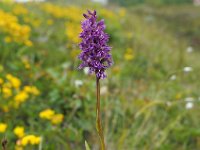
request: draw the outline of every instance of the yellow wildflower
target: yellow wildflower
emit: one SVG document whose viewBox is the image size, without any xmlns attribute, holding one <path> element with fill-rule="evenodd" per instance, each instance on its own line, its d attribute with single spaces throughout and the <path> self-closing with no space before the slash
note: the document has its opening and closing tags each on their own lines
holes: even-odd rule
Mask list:
<svg viewBox="0 0 200 150">
<path fill-rule="evenodd" d="M 51 109 L 47 109 L 45 110 L 41 112 L 40 111 L 39 117 L 40 115 L 40 118 L 44 119 L 48 119 L 49 120 L 50 119 L 54 116 L 55 112 Z"/>
<path fill-rule="evenodd" d="M 63 119 L 64 119 L 64 115 L 62 114 L 57 114 L 53 115 L 53 117 L 51 118 L 51 122 L 54 124 L 58 124 L 62 123 Z"/>
<path fill-rule="evenodd" d="M 29 85 L 25 86 L 24 87 L 24 91 L 28 93 L 30 93 L 32 88 L 30 87 L 32 86 L 27 86 Z"/>
<path fill-rule="evenodd" d="M 24 135 L 24 127 L 20 126 L 16 126 L 18 127 L 15 127 L 14 132 L 15 135 L 17 135 L 17 137 L 22 138 Z"/>
<path fill-rule="evenodd" d="M 24 89 L 24 91 L 31 94 L 36 95 L 36 96 L 40 94 L 40 91 L 34 86 L 25 86 Z"/>
<path fill-rule="evenodd" d="M 1 20 L 0 23 L 0 32 L 2 32 L 8 35 L 4 40 L 9 43 L 9 42 L 14 41 L 14 42 L 23 43 L 27 40 L 29 40 L 31 28 L 29 26 L 25 25 L 23 25 L 19 24 L 18 18 L 10 13 L 5 12 L 2 10 L 0 10 L 0 16 Z M 20 9 L 21 13 L 20 11 L 21 14 L 22 10 L 24 14 L 25 11 L 24 10 Z"/>
<path fill-rule="evenodd" d="M 7 74 L 6 77 L 6 79 L 10 80 L 12 77 L 12 75 L 11 74 Z"/>
<path fill-rule="evenodd" d="M 31 94 L 36 95 L 36 96 L 40 94 L 40 91 L 34 86 L 32 86 Z"/>
<path fill-rule="evenodd" d="M 21 141 L 21 144 L 24 146 L 29 145 L 27 144 L 35 145 L 39 144 L 41 140 L 41 138 L 34 135 L 28 135 L 24 137 L 23 137 Z"/>
<path fill-rule="evenodd" d="M 124 55 L 124 59 L 128 61 L 130 61 L 134 59 L 134 54 L 132 49 L 130 48 L 128 48 L 125 53 Z"/>
<path fill-rule="evenodd" d="M 21 82 L 19 78 L 18 80 L 18 78 L 11 75 L 12 74 L 7 74 L 6 77 L 8 81 L 9 79 L 9 81 L 13 87 L 17 89 L 21 86 Z"/>
<path fill-rule="evenodd" d="M 12 91 L 9 87 L 5 87 L 3 86 L 2 90 L 3 96 L 4 98 L 8 98 L 12 96 Z"/>
<path fill-rule="evenodd" d="M 5 132 L 7 128 L 7 124 L 3 123 L 0 123 L 0 133 L 4 133 Z"/>
<path fill-rule="evenodd" d="M 14 77 L 13 79 L 12 77 L 11 84 L 12 84 L 14 88 L 18 89 L 20 87 L 21 83 L 21 82 L 18 78 Z"/>
<path fill-rule="evenodd" d="M 29 97 L 29 95 L 24 91 L 20 91 L 14 98 L 15 101 L 19 103 L 26 101 Z"/>
</svg>

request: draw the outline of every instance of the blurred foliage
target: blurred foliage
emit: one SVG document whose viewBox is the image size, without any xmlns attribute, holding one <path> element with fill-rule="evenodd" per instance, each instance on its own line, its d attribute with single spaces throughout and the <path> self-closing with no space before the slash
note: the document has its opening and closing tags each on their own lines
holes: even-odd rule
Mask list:
<svg viewBox="0 0 200 150">
<path fill-rule="evenodd" d="M 33 150 L 37 149 L 44 150 L 77 150 L 88 149 L 95 150 L 99 148 L 98 138 L 95 127 L 95 77 L 87 74 L 87 70 L 77 70 L 79 63 L 77 56 L 80 52 L 78 45 L 79 41 L 78 36 L 80 29 L 80 22 L 83 18 L 82 13 L 89 9 L 96 9 L 99 17 L 105 19 L 106 31 L 110 36 L 110 44 L 113 48 L 112 53 L 114 61 L 113 67 L 108 70 L 108 78 L 101 81 L 101 88 L 102 114 L 107 150 L 130 150 L 134 149 L 141 150 L 175 150 L 196 150 L 200 149 L 199 111 L 200 103 L 199 87 L 200 65 L 198 61 L 200 56 L 199 27 L 200 21 L 199 17 L 200 9 L 191 5 L 177 6 L 165 6 L 157 7 L 145 5 L 126 8 L 111 5 L 105 6 L 89 3 L 81 5 L 68 0 L 64 5 L 61 1 L 53 2 L 16 4 L 0 2 L 0 63 L 0 138 L 6 137 L 9 141 L 8 148 L 19 150 Z"/>
<path fill-rule="evenodd" d="M 113 3 L 117 3 L 123 6 L 130 6 L 138 4 L 144 4 L 159 5 L 164 5 L 168 4 L 166 5 L 177 4 L 188 4 L 186 3 L 191 4 L 192 2 L 192 0 L 108 0 Z"/>
</svg>

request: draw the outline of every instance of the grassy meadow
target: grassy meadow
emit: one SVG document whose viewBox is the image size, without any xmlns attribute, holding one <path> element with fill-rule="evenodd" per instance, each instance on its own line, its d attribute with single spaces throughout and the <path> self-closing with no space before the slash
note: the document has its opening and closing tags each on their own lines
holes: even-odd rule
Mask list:
<svg viewBox="0 0 200 150">
<path fill-rule="evenodd" d="M 107 78 L 101 81 L 101 103 L 104 132 L 107 150 L 200 150 L 200 144 L 200 17 L 200 8 L 189 4 L 160 6 L 146 5 L 137 5 L 126 8 L 115 5 L 102 6 L 97 4 L 87 3 L 77 4 L 72 2 L 64 4 L 56 2 L 28 3 L 12 3 L 0 2 L 0 139 L 6 138 L 8 141 L 7 148 L 11 150 L 85 150 L 85 140 L 89 145 L 91 150 L 99 150 L 98 136 L 95 127 L 96 108 L 95 85 L 95 75 L 88 75 L 88 69 L 78 70 L 80 62 L 77 57 L 80 52 L 79 46 L 80 40 L 78 36 L 81 31 L 80 23 L 83 18 L 82 14 L 88 10 L 96 9 L 99 19 L 104 19 L 106 24 L 106 31 L 110 36 L 109 46 L 112 46 L 113 66 L 107 70 Z"/>
</svg>

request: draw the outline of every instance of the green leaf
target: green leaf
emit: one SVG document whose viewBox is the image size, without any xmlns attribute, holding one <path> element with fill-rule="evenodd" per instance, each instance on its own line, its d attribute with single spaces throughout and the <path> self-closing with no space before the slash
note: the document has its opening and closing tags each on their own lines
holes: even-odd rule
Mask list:
<svg viewBox="0 0 200 150">
<path fill-rule="evenodd" d="M 90 148 L 86 140 L 85 143 L 86 150 L 90 150 Z"/>
</svg>

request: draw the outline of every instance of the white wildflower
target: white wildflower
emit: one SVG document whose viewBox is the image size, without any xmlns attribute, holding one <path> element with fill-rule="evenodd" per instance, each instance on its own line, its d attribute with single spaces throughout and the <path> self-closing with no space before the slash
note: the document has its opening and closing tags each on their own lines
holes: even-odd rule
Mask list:
<svg viewBox="0 0 200 150">
<path fill-rule="evenodd" d="M 192 97 L 186 97 L 185 99 L 186 103 L 185 107 L 187 108 L 185 109 L 189 109 L 193 108 L 194 103 L 193 105 L 194 98 Z"/>
<path fill-rule="evenodd" d="M 176 80 L 176 75 L 172 75 L 170 78 L 170 80 Z"/>
<path fill-rule="evenodd" d="M 185 50 L 189 53 L 193 52 L 193 48 L 190 46 Z"/>
<path fill-rule="evenodd" d="M 193 107 L 193 102 L 187 102 L 185 106 L 186 109 L 192 109 Z"/>
<path fill-rule="evenodd" d="M 75 80 L 75 87 L 77 87 L 77 88 L 83 85 L 83 81 L 79 80 Z"/>
<path fill-rule="evenodd" d="M 184 73 L 185 72 L 190 72 L 194 69 L 191 67 L 187 67 L 189 66 L 183 68 Z"/>
</svg>

